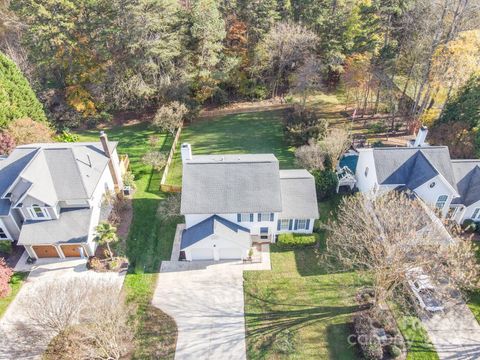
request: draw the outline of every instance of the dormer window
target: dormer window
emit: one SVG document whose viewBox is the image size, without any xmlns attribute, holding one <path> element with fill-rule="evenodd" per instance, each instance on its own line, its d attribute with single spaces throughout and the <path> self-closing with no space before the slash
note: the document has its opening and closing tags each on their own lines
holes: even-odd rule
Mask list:
<svg viewBox="0 0 480 360">
<path fill-rule="evenodd" d="M 29 209 L 28 207 L 28 211 L 30 215 L 33 219 L 48 219 L 51 217 L 50 216 L 46 208 L 44 207 L 42 207 L 36 204 L 33 204 Z"/>
<path fill-rule="evenodd" d="M 7 199 L 11 198 L 12 194 L 11 192 L 7 193 L 5 196 L 5 198 L 9 198 Z"/>
</svg>

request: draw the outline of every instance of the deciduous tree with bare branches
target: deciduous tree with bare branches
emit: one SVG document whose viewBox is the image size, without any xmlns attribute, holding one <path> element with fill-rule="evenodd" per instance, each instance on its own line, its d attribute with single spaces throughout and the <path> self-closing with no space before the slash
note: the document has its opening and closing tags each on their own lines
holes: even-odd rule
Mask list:
<svg viewBox="0 0 480 360">
<path fill-rule="evenodd" d="M 399 301 L 409 297 L 407 282 L 409 274 L 416 269 L 421 269 L 437 287 L 438 298 L 446 300 L 451 298 L 452 290 L 470 289 L 478 285 L 479 266 L 477 264 L 471 241 L 452 237 L 432 211 L 419 201 L 403 193 L 391 191 L 375 198 L 361 193 L 351 197 L 344 198 L 340 206 L 337 219 L 328 225 L 329 235 L 327 241 L 327 256 L 346 270 L 357 270 L 365 272 L 372 277 L 374 292 L 374 305 L 377 307 L 392 299 Z M 399 297 L 393 294 L 404 294 Z"/>
</svg>

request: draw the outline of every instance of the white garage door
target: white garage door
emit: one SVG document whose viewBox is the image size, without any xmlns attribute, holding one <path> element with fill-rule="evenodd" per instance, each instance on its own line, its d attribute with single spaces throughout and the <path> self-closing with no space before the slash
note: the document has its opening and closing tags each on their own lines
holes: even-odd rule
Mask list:
<svg viewBox="0 0 480 360">
<path fill-rule="evenodd" d="M 213 249 L 205 248 L 193 248 L 195 249 L 191 249 L 192 260 L 213 260 Z"/>
<path fill-rule="evenodd" d="M 237 248 L 220 248 L 219 251 L 220 260 L 237 259 L 241 259 L 242 257 L 242 250 Z"/>
</svg>

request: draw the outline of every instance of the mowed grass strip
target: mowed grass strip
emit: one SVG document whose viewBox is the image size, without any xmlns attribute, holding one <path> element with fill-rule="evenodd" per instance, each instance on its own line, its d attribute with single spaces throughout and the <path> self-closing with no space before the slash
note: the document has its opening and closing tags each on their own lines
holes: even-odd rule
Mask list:
<svg viewBox="0 0 480 360">
<path fill-rule="evenodd" d="M 294 168 L 294 149 L 284 142 L 283 125 L 283 119 L 285 115 L 285 110 L 270 111 L 246 113 L 222 116 L 217 118 L 197 120 L 185 126 L 182 132 L 178 146 L 186 142 L 192 144 L 192 151 L 194 155 L 206 154 L 259 153 L 272 153 L 279 159 L 281 168 Z M 167 183 L 173 185 L 181 185 L 181 153 L 178 147 L 168 174 Z"/>
<path fill-rule="evenodd" d="M 157 274 L 162 260 L 169 260 L 177 221 L 162 222 L 156 215 L 157 209 L 161 201 L 166 195 L 159 190 L 160 185 L 161 173 L 153 171 L 151 167 L 143 164 L 141 160 L 142 156 L 150 149 L 148 141 L 149 136 L 157 136 L 159 140 L 159 150 L 168 154 L 172 142 L 172 138 L 151 128 L 148 123 L 140 123 L 134 125 L 120 126 L 104 129 L 111 141 L 119 141 L 118 150 L 119 155 L 128 154 L 130 159 L 130 169 L 134 174 L 137 188 L 133 200 L 133 218 L 127 240 L 126 254 L 132 267 L 125 280 L 124 287 L 128 301 L 137 307 L 135 347 L 134 359 L 158 358 L 167 359 L 173 359 L 175 349 L 177 329 L 174 321 L 161 311 L 150 305 L 157 279 Z M 80 141 L 98 141 L 99 130 L 88 130 L 79 132 Z"/>
</svg>

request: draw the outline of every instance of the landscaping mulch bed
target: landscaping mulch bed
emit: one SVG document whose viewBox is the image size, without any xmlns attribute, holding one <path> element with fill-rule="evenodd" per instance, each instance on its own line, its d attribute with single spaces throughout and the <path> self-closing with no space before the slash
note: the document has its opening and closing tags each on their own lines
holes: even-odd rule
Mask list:
<svg viewBox="0 0 480 360">
<path fill-rule="evenodd" d="M 10 253 L 4 253 L 0 252 L 0 258 L 4 258 L 6 262 L 9 267 L 14 268 L 25 250 L 23 246 L 19 246 L 14 244 Z"/>
</svg>

